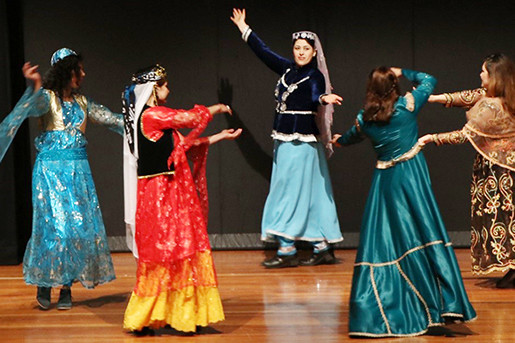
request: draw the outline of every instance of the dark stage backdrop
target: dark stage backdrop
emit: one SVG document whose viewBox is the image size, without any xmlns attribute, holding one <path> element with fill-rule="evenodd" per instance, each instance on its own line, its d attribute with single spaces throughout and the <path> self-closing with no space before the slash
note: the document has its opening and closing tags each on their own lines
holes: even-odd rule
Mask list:
<svg viewBox="0 0 515 343">
<path fill-rule="evenodd" d="M 209 105 L 221 101 L 229 103 L 235 111 L 233 119 L 219 115 L 211 123 L 207 134 L 229 127 L 243 127 L 246 131 L 237 142 L 222 142 L 210 148 L 208 167 L 210 206 L 209 231 L 215 248 L 261 248 L 259 238 L 261 215 L 269 185 L 272 150 L 271 130 L 274 106 L 273 91 L 278 77 L 260 62 L 241 39 L 239 32 L 229 19 L 233 6 L 246 7 L 249 24 L 272 49 L 285 56 L 291 56 L 291 32 L 304 29 L 315 31 L 321 37 L 335 92 L 343 96 L 345 102 L 334 114 L 334 132 L 341 132 L 350 127 L 363 102 L 367 77 L 370 70 L 379 65 L 399 66 L 429 72 L 438 78 L 437 92 L 474 88 L 480 85 L 479 75 L 482 58 L 493 52 L 502 51 L 515 58 L 515 23 L 511 15 L 515 10 L 514 1 L 498 1 L 488 5 L 481 1 L 323 1 L 131 1 L 68 1 L 59 0 L 47 1 L 25 0 L 23 10 L 25 58 L 40 65 L 41 72 L 48 70 L 51 53 L 64 46 L 82 52 L 85 58 L 86 79 L 83 85 L 84 93 L 115 111 L 120 111 L 120 93 L 136 69 L 158 62 L 167 68 L 171 85 L 170 107 L 189 108 L 196 103 Z M 474 150 L 468 145 L 425 149 L 434 189 L 447 226 L 457 245 L 468 245 L 470 215 L 469 184 Z M 368 141 L 355 146 L 339 149 L 329 163 L 341 227 L 346 240 L 341 246 L 357 246 L 361 218 L 376 159 Z M 107 231 L 114 250 L 124 249 L 122 165 L 122 138 L 104 128 L 89 124 L 87 135 L 89 140 L 88 151 Z M 427 105 L 420 114 L 420 134 L 462 128 L 465 121 L 464 110 L 445 109 L 438 105 Z M 39 131 L 34 120 L 30 124 L 31 141 Z M 2 187 L 7 187 L 10 179 L 2 176 Z M 410 85 L 404 84 L 404 90 L 410 90 Z M 18 70 L 21 65 L 10 66 Z"/>
</svg>

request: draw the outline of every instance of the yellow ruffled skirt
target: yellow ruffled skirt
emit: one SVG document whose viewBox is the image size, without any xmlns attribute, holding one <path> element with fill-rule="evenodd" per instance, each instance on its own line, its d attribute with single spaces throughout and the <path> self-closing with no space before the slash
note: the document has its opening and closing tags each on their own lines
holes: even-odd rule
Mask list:
<svg viewBox="0 0 515 343">
<path fill-rule="evenodd" d="M 197 326 L 203 326 L 225 320 L 222 304 L 218 290 L 210 251 L 198 252 L 196 257 L 181 260 L 179 268 L 172 268 L 176 271 L 180 271 L 180 279 L 177 274 L 170 276 L 170 269 L 162 266 L 150 266 L 140 262 L 138 266 L 138 282 L 132 294 L 124 316 L 124 329 L 135 331 L 148 327 L 156 329 L 168 325 L 179 331 L 188 332 L 195 332 Z M 198 285 L 201 279 L 203 285 Z M 197 275 L 199 272 L 204 275 Z M 185 277 L 186 279 L 178 280 Z"/>
</svg>

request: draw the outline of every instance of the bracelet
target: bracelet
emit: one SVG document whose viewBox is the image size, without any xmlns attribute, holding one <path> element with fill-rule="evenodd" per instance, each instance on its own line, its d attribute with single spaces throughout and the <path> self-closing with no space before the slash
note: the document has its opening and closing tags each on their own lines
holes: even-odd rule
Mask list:
<svg viewBox="0 0 515 343">
<path fill-rule="evenodd" d="M 432 134 L 432 140 L 436 145 L 440 145 L 443 143 L 439 140 L 438 135 L 439 134 Z"/>
<path fill-rule="evenodd" d="M 449 93 L 443 93 L 444 97 L 445 97 L 446 101 L 444 105 L 446 108 L 447 106 L 447 108 L 452 106 L 453 102 L 453 98 L 451 94 Z"/>
</svg>

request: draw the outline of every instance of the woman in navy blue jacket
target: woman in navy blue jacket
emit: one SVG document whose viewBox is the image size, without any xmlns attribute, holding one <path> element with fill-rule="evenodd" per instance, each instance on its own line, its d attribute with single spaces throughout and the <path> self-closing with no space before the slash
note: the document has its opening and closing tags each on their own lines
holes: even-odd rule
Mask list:
<svg viewBox="0 0 515 343">
<path fill-rule="evenodd" d="M 272 134 L 274 141 L 274 156 L 271 183 L 262 218 L 262 240 L 279 240 L 280 247 L 276 256 L 261 263 L 267 268 L 293 267 L 299 265 L 313 265 L 336 262 L 329 244 L 343 240 L 338 221 L 326 159 L 326 149 L 331 152 L 330 137 L 330 126 L 332 119 L 332 104 L 341 104 L 342 98 L 335 94 L 330 94 L 331 88 L 322 49 L 317 35 L 313 32 L 303 31 L 294 33 L 292 38 L 294 60 L 287 59 L 271 51 L 251 28 L 245 22 L 245 10 L 234 9 L 231 19 L 242 33 L 242 37 L 257 56 L 273 71 L 281 76 L 277 83 L 275 94 L 277 103 Z M 310 241 L 314 248 L 314 254 L 307 260 L 298 261 L 294 240 Z"/>
</svg>

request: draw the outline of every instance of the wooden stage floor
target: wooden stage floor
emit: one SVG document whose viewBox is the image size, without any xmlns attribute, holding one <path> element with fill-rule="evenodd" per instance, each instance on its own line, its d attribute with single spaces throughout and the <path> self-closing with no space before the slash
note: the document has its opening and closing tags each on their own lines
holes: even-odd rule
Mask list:
<svg viewBox="0 0 515 343">
<path fill-rule="evenodd" d="M 226 320 L 204 329 L 197 336 L 178 335 L 164 330 L 158 331 L 156 336 L 136 337 L 122 330 L 122 319 L 129 294 L 135 282 L 135 261 L 129 253 L 114 253 L 113 257 L 118 280 L 88 291 L 77 284 L 72 288 L 74 307 L 68 311 L 57 311 L 55 305 L 48 311 L 39 311 L 35 299 L 35 287 L 24 285 L 21 266 L 0 266 L 0 342 L 24 343 L 43 342 L 162 342 L 172 340 L 178 342 L 268 342 L 292 343 L 297 342 L 378 342 L 377 339 L 350 339 L 347 334 L 348 316 L 348 303 L 355 250 L 338 250 L 335 255 L 342 260 L 340 264 L 312 267 L 301 267 L 267 271 L 258 264 L 264 257 L 263 251 L 219 251 L 214 253 Z M 406 338 L 381 339 L 382 342 L 515 342 L 515 289 L 501 290 L 492 288 L 492 283 L 501 273 L 479 279 L 470 273 L 470 258 L 468 249 L 459 249 L 457 253 L 468 294 L 478 314 L 478 320 L 464 325 L 450 325 L 432 335 Z M 58 290 L 53 290 L 52 296 L 55 301 L 58 296 Z"/>
</svg>

